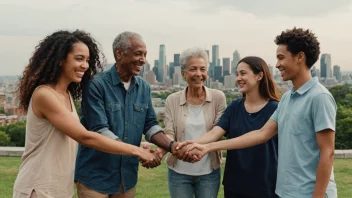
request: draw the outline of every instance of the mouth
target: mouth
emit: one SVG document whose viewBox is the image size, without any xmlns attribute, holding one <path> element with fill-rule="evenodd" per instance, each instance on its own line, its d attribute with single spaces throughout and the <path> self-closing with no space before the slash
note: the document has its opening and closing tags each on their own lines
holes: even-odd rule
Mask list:
<svg viewBox="0 0 352 198">
<path fill-rule="evenodd" d="M 192 79 L 192 82 L 199 83 L 203 83 L 205 81 L 202 79 Z"/>
<path fill-rule="evenodd" d="M 281 74 L 281 76 L 283 76 L 285 72 L 285 69 L 279 69 L 279 70 Z"/>
<path fill-rule="evenodd" d="M 247 83 L 240 82 L 242 83 L 237 83 L 240 88 L 244 87 L 246 84 Z"/>
<path fill-rule="evenodd" d="M 79 77 L 83 77 L 83 76 L 85 72 L 86 71 L 82 71 L 76 70 L 74 71 L 77 75 L 78 74 Z"/>
</svg>

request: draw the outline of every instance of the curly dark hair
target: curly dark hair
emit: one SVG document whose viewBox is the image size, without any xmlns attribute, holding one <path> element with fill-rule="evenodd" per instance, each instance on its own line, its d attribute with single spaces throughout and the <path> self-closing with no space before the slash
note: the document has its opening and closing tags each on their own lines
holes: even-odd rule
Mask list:
<svg viewBox="0 0 352 198">
<path fill-rule="evenodd" d="M 305 30 L 301 28 L 298 28 L 294 27 L 293 29 L 284 31 L 279 35 L 275 38 L 275 43 L 278 45 L 282 44 L 283 45 L 287 45 L 287 50 L 293 54 L 293 55 L 297 55 L 300 52 L 304 52 L 304 53 L 306 57 L 306 64 L 310 69 L 313 65 L 318 59 L 320 52 L 320 44 L 317 39 L 317 38 L 314 33 L 310 30 L 309 29 Z"/>
<path fill-rule="evenodd" d="M 85 73 L 80 83 L 76 83 L 72 82 L 68 87 L 68 90 L 71 94 L 74 100 L 80 99 L 82 95 L 82 89 L 90 78 L 95 74 L 103 70 L 103 67 L 105 63 L 105 55 L 99 50 L 100 44 L 91 37 L 90 34 L 80 30 L 77 30 L 72 32 L 60 30 L 48 36 L 36 46 L 34 53 L 25 69 L 18 85 L 17 90 L 19 93 L 20 106 L 24 112 L 27 112 L 30 100 L 35 89 L 39 86 L 44 84 L 51 85 L 57 84 L 61 71 L 60 62 L 66 60 L 67 56 L 72 49 L 74 44 L 80 42 L 86 44 L 89 50 L 90 57 L 88 62 L 89 64 L 89 68 Z"/>
</svg>

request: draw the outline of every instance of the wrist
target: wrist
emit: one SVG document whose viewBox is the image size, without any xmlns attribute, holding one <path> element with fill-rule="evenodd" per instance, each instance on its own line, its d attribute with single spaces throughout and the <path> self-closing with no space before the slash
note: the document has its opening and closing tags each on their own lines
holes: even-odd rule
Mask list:
<svg viewBox="0 0 352 198">
<path fill-rule="evenodd" d="M 174 144 L 175 144 L 175 141 L 174 140 L 170 141 L 170 142 L 168 146 L 168 152 L 172 153 Z"/>
</svg>

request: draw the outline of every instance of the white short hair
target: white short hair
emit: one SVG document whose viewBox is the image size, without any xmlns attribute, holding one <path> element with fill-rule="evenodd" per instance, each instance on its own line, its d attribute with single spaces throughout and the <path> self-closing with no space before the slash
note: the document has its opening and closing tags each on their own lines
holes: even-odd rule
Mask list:
<svg viewBox="0 0 352 198">
<path fill-rule="evenodd" d="M 180 56 L 180 58 L 181 70 L 184 71 L 186 69 L 187 63 L 192 57 L 196 57 L 203 58 L 206 63 L 206 67 L 208 68 L 208 55 L 204 49 L 197 47 L 193 47 L 195 48 L 191 48 L 184 50 Z"/>
</svg>

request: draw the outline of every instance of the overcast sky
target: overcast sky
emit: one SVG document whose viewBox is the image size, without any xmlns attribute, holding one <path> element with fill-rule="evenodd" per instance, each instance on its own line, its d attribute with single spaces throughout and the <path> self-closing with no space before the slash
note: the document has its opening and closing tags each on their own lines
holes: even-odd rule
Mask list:
<svg viewBox="0 0 352 198">
<path fill-rule="evenodd" d="M 71 30 L 80 29 L 88 31 L 101 43 L 104 52 L 109 63 L 114 62 L 111 46 L 114 38 L 122 31 L 132 31 L 140 33 L 146 42 L 148 52 L 147 59 L 153 65 L 154 60 L 158 58 L 159 44 L 166 44 L 167 62 L 173 61 L 173 54 L 182 52 L 186 48 L 197 46 L 206 48 L 211 50 L 211 45 L 218 44 L 220 49 L 220 58 L 231 57 L 236 48 L 240 53 L 241 57 L 251 55 L 260 56 L 270 64 L 275 66 L 276 60 L 275 56 L 276 46 L 273 41 L 276 35 L 280 34 L 282 30 L 294 28 L 294 26 L 312 29 L 316 34 L 321 44 L 321 53 L 331 53 L 332 65 L 340 65 L 342 70 L 352 70 L 352 4 L 351 0 L 298 0 L 292 1 L 276 0 L 122 0 L 5 0 L 0 0 L 0 75 L 20 75 L 39 41 L 56 30 L 65 29 Z M 319 60 L 316 65 L 320 67 Z"/>
</svg>

